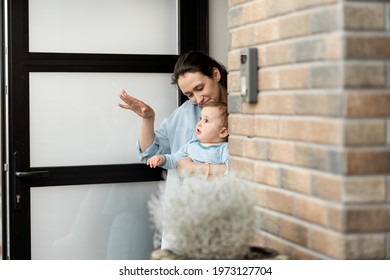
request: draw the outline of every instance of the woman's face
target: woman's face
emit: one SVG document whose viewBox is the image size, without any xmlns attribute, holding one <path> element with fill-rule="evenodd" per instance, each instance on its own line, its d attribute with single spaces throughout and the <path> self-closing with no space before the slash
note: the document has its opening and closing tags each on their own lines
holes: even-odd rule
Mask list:
<svg viewBox="0 0 390 280">
<path fill-rule="evenodd" d="M 188 72 L 178 77 L 178 85 L 184 95 L 186 95 L 192 103 L 202 106 L 209 101 L 221 101 L 221 87 L 219 83 L 220 77 L 219 69 L 215 68 L 213 78 L 207 76 L 200 72 Z"/>
</svg>

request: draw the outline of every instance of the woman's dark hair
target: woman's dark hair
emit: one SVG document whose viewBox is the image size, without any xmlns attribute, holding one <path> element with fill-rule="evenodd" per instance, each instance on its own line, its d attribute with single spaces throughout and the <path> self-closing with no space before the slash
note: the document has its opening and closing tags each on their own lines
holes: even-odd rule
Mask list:
<svg viewBox="0 0 390 280">
<path fill-rule="evenodd" d="M 225 67 L 221 64 L 206 54 L 202 52 L 196 51 L 191 51 L 181 55 L 177 61 L 175 65 L 173 74 L 171 80 L 171 84 L 177 84 L 180 76 L 186 74 L 184 73 L 190 72 L 194 73 L 196 72 L 200 72 L 209 77 L 213 79 L 213 69 L 216 68 L 220 71 L 221 77 L 219 83 L 227 90 L 227 71 Z"/>
</svg>

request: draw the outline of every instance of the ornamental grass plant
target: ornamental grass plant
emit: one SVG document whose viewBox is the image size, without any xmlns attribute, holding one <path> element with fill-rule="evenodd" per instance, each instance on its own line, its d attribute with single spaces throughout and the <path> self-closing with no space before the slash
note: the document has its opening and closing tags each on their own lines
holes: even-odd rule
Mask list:
<svg viewBox="0 0 390 280">
<path fill-rule="evenodd" d="M 168 244 L 174 244 L 172 251 L 176 254 L 195 259 L 243 259 L 250 251 L 249 245 L 255 234 L 255 195 L 253 187 L 248 183 L 233 176 L 229 175 L 212 181 L 191 177 L 178 181 L 173 195 L 166 196 L 164 192 L 164 185 L 160 186 L 159 190 L 149 201 L 149 211 L 156 231 L 155 240 L 155 246 L 159 246 L 162 229 L 171 234 L 164 236 Z"/>
</svg>

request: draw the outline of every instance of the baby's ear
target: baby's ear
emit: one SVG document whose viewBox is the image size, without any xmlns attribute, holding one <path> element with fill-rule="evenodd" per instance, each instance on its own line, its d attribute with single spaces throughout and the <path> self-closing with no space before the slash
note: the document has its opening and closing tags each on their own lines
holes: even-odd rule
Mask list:
<svg viewBox="0 0 390 280">
<path fill-rule="evenodd" d="M 221 138 L 226 138 L 229 134 L 228 129 L 226 127 L 222 127 L 220 131 L 219 136 Z"/>
</svg>

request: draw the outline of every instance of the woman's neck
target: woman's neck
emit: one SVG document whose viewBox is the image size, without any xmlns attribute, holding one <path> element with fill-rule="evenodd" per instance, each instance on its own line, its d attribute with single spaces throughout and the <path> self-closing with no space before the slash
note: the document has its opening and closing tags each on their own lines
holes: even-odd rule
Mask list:
<svg viewBox="0 0 390 280">
<path fill-rule="evenodd" d="M 223 102 L 227 103 L 227 90 L 220 84 L 219 83 L 220 89 L 220 100 L 218 101 Z"/>
</svg>

